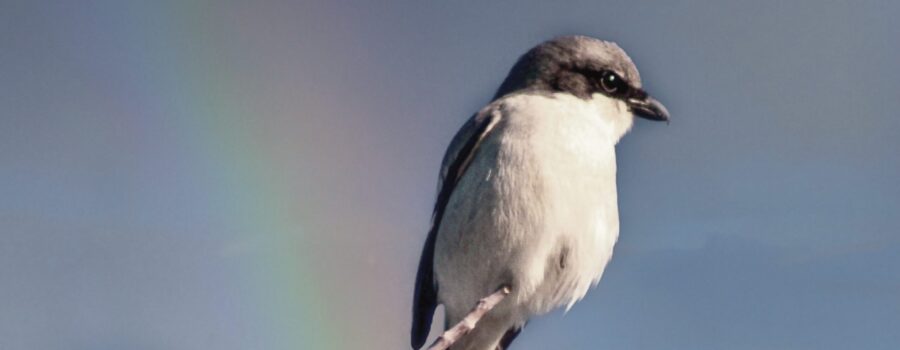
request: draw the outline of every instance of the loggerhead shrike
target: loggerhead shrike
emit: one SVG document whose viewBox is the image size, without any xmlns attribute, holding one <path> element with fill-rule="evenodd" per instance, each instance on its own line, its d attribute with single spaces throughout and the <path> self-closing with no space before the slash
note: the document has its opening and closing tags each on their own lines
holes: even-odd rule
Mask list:
<svg viewBox="0 0 900 350">
<path fill-rule="evenodd" d="M 445 328 L 457 324 L 480 299 L 507 285 L 512 292 L 480 320 L 475 329 L 452 346 L 456 350 L 490 350 L 507 348 L 529 318 L 564 305 L 568 309 L 598 282 L 613 251 L 619 230 L 617 199 L 615 145 L 632 126 L 635 116 L 658 121 L 669 121 L 666 108 L 642 90 L 638 70 L 624 51 L 614 43 L 583 36 L 566 36 L 547 41 L 531 49 L 516 62 L 491 102 L 463 125 L 448 147 L 442 163 L 432 221 L 418 269 L 413 306 L 411 346 L 418 350 L 427 338 L 435 308 L 439 303 L 445 305 Z"/>
</svg>

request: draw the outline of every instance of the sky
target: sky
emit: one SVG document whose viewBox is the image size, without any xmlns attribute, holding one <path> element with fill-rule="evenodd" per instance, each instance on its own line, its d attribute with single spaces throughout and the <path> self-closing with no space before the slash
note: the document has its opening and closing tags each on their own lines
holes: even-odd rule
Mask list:
<svg viewBox="0 0 900 350">
<path fill-rule="evenodd" d="M 899 3 L 890 1 L 622 2 L 583 1 L 383 2 L 337 0 L 314 2 L 80 2 L 2 1 L 0 14 L 0 349 L 407 349 L 414 275 L 429 222 L 441 156 L 457 128 L 489 99 L 519 55 L 540 42 L 559 35 L 583 34 L 617 42 L 636 61 L 646 89 L 669 108 L 671 125 L 639 121 L 618 146 L 621 236 L 601 283 L 567 313 L 559 311 L 534 319 L 514 344 L 514 349 L 900 349 L 900 97 Z"/>
</svg>

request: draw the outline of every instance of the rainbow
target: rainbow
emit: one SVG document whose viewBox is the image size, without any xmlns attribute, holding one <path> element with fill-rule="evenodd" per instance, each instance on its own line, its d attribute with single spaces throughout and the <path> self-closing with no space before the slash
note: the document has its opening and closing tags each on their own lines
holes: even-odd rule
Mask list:
<svg viewBox="0 0 900 350">
<path fill-rule="evenodd" d="M 236 241 L 235 247 L 227 247 L 221 254 L 238 256 L 237 262 L 227 267 L 242 280 L 234 283 L 242 305 L 235 305 L 247 319 L 234 321 L 247 326 L 247 334 L 260 335 L 258 348 L 339 349 L 344 341 L 335 333 L 336 321 L 329 311 L 327 293 L 313 282 L 321 280 L 314 267 L 304 229 L 296 216 L 302 211 L 300 199 L 289 198 L 289 189 L 297 180 L 288 178 L 280 171 L 278 162 L 265 151 L 276 148 L 252 113 L 259 113 L 260 101 L 244 96 L 253 85 L 243 64 L 226 64 L 230 43 L 220 42 L 229 36 L 216 31 L 228 29 L 227 16 L 204 17 L 201 10 L 186 2 L 171 6 L 130 4 L 118 9 L 118 16 L 106 16 L 99 20 L 117 23 L 97 23 L 95 30 L 126 29 L 115 36 L 129 67 L 121 67 L 130 78 L 118 93 L 127 95 L 128 102 L 121 112 L 148 142 L 164 142 L 190 170 L 188 174 L 204 185 L 201 211 L 190 215 L 210 215 L 212 224 L 204 228 L 228 237 L 222 241 Z M 255 251 L 252 259 L 239 257 L 246 248 Z M 247 58 L 246 54 L 237 54 L 229 59 Z M 246 71 L 232 69 L 239 66 Z"/>
</svg>

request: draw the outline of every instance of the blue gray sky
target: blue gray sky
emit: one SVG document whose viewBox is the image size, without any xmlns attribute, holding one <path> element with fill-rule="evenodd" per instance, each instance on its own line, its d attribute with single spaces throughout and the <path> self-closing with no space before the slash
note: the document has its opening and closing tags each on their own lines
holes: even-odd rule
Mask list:
<svg viewBox="0 0 900 350">
<path fill-rule="evenodd" d="M 533 320 L 515 344 L 514 349 L 900 349 L 900 97 L 899 3 L 884 1 L 631 2 L 575 1 L 418 2 L 182 3 L 129 4 L 118 2 L 50 3 L 9 1 L 0 4 L 0 311 L 0 349 L 401 349 L 407 347 L 414 272 L 427 229 L 440 159 L 455 130 L 490 98 L 518 56 L 537 43 L 558 35 L 583 34 L 617 42 L 636 62 L 647 90 L 666 104 L 674 119 L 669 126 L 640 121 L 618 146 L 621 237 L 601 284 L 567 314 L 558 312 Z"/>
</svg>

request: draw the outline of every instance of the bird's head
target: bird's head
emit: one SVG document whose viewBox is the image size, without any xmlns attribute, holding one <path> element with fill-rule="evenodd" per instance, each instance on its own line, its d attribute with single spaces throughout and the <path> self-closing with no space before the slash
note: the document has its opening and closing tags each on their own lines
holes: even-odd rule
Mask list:
<svg viewBox="0 0 900 350">
<path fill-rule="evenodd" d="M 497 92 L 495 99 L 511 93 L 523 90 L 533 90 L 568 93 L 586 100 L 601 96 L 620 101 L 626 105 L 634 116 L 657 121 L 668 121 L 669 115 L 665 107 L 641 89 L 641 79 L 637 69 L 629 57 L 619 46 L 614 43 L 585 36 L 564 36 L 547 41 L 531 49 L 518 60 Z"/>
</svg>

